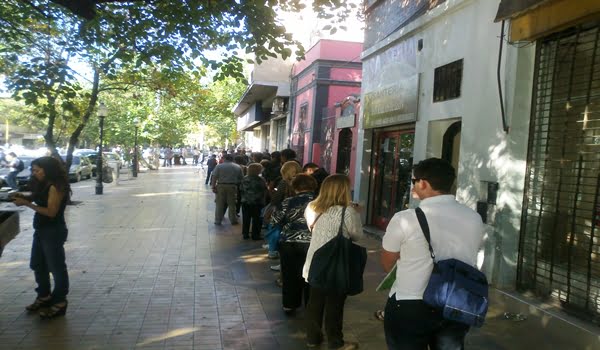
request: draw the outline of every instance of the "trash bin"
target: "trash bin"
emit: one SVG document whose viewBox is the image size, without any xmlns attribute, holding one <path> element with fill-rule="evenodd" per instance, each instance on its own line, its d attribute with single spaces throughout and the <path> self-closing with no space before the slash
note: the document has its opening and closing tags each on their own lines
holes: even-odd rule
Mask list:
<svg viewBox="0 0 600 350">
<path fill-rule="evenodd" d="M 181 156 L 179 155 L 174 155 L 174 165 L 181 165 Z"/>
<path fill-rule="evenodd" d="M 119 169 L 119 165 L 117 161 L 108 161 L 108 165 L 111 169 L 112 174 L 113 182 L 115 185 L 118 185 L 119 175 L 120 171 Z"/>
<path fill-rule="evenodd" d="M 19 211 L 0 211 L 0 255 L 1 257 L 4 247 L 20 232 L 19 225 Z"/>
</svg>

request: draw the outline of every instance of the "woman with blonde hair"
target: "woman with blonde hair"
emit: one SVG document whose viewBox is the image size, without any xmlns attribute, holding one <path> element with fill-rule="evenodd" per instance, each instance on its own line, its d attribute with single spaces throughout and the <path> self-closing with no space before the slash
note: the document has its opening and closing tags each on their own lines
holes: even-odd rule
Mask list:
<svg viewBox="0 0 600 350">
<path fill-rule="evenodd" d="M 307 223 L 312 232 L 309 248 L 303 270 L 303 278 L 308 282 L 308 275 L 314 253 L 337 235 L 342 221 L 343 235 L 353 240 L 357 240 L 363 237 L 362 225 L 359 212 L 351 201 L 350 188 L 350 180 L 346 175 L 336 174 L 327 177 L 322 184 L 319 195 L 316 200 L 308 204 L 305 213 Z M 332 349 L 349 350 L 358 348 L 357 343 L 344 343 L 342 330 L 343 326 L 343 312 L 346 295 L 334 293 L 310 286 L 310 298 L 307 307 L 307 347 L 318 347 L 323 340 L 322 327 L 324 320 L 328 343 L 328 347 Z"/>
</svg>

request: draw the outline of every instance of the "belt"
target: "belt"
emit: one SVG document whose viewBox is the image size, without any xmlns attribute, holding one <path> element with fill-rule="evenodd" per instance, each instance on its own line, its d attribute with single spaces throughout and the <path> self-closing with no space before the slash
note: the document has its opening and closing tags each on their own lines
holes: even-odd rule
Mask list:
<svg viewBox="0 0 600 350">
<path fill-rule="evenodd" d="M 219 183 L 216 185 L 239 185 L 236 183 Z"/>
</svg>

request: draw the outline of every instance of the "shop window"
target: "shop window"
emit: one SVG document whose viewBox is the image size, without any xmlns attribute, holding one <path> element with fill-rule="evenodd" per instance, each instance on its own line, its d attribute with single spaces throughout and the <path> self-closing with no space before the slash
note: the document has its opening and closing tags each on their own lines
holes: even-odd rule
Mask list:
<svg viewBox="0 0 600 350">
<path fill-rule="evenodd" d="M 454 62 L 436 68 L 434 74 L 434 85 L 433 102 L 440 102 L 460 97 L 461 93 L 461 88 L 463 68 L 463 60 L 461 59 Z"/>
</svg>

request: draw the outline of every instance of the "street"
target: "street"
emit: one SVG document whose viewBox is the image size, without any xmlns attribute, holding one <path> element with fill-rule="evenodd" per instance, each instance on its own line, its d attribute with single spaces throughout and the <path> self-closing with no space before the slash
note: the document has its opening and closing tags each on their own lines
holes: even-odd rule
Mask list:
<svg viewBox="0 0 600 350">
<path fill-rule="evenodd" d="M 144 172 L 136 179 L 123 176 L 118 185 L 106 185 L 102 196 L 94 195 L 94 182 L 88 181 L 72 184 L 74 205 L 67 208 L 69 235 L 66 250 L 71 283 L 68 310 L 65 317 L 43 322 L 36 314 L 27 314 L 23 308 L 35 299 L 33 272 L 28 267 L 32 231 L 30 210 L 21 211 L 21 233 L 6 248 L 0 262 L 0 348 L 5 349 L 276 349 L 304 349 L 303 310 L 298 310 L 293 316 L 286 316 L 281 307 L 281 297 L 275 274 L 268 267 L 277 262 L 268 259 L 261 241 L 242 241 L 241 226 L 230 226 L 226 218 L 221 226 L 214 226 L 214 196 L 196 168 L 176 167 Z M 379 241 L 369 237 L 364 243 L 369 249 L 369 259 L 365 275 L 365 291 L 358 296 L 348 298 L 345 310 L 344 332 L 346 341 L 359 342 L 362 349 L 385 349 L 383 323 L 374 318 L 373 311 L 383 308 L 387 295 L 373 291 L 384 274 L 378 262 Z M 505 320 L 501 310 L 491 310 L 486 327 L 471 332 L 467 339 L 468 349 L 513 349 L 528 348 L 545 340 L 549 344 L 569 344 L 567 339 L 535 332 L 538 321 L 533 317 L 520 323 Z"/>
</svg>

